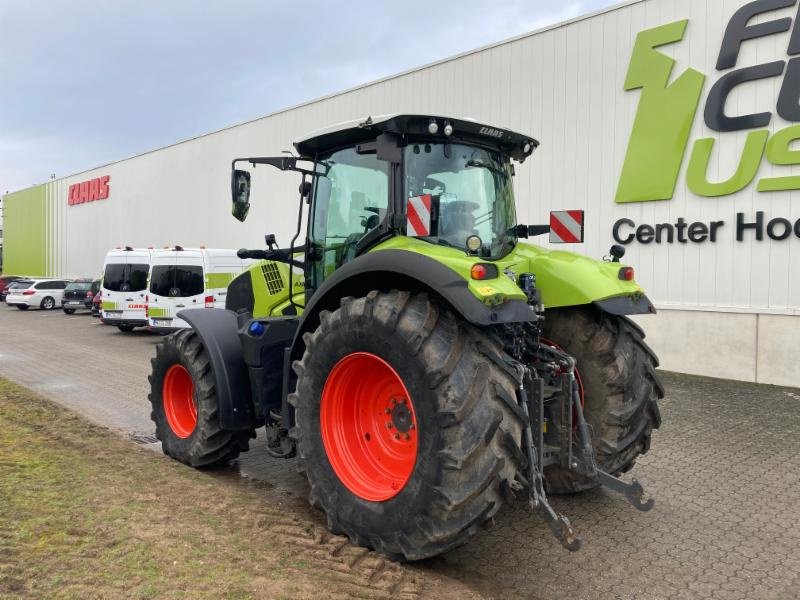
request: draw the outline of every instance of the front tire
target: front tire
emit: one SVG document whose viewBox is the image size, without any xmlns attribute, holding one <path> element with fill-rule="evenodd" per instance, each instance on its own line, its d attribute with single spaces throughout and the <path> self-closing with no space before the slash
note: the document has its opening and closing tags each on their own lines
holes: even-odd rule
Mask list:
<svg viewBox="0 0 800 600">
<path fill-rule="evenodd" d="M 310 503 L 326 513 L 330 531 L 347 535 L 354 543 L 374 549 L 394 559 L 416 560 L 434 556 L 464 543 L 502 506 L 506 485 L 512 485 L 524 459 L 519 449 L 523 424 L 515 396 L 515 375 L 504 368 L 501 346 L 421 294 L 372 292 L 363 298 L 344 298 L 338 310 L 321 312 L 319 328 L 303 337 L 307 347 L 301 361 L 293 365 L 298 376 L 297 391 L 289 397 L 296 410 L 296 427 L 292 430 L 310 485 Z M 384 448 L 370 451 L 370 445 Z"/>
<path fill-rule="evenodd" d="M 76 311 L 76 309 L 72 309 L 64 308 L 63 311 L 65 314 L 70 315 L 74 314 Z"/>
<path fill-rule="evenodd" d="M 592 441 L 596 462 L 601 470 L 616 475 L 629 471 L 633 466 L 637 457 L 649 450 L 652 430 L 660 427 L 661 419 L 657 403 L 665 394 L 655 370 L 658 365 L 657 357 L 644 341 L 644 332 L 627 317 L 581 309 L 554 309 L 546 312 L 542 335 L 576 359 L 584 396 L 584 414 L 592 432 Z M 548 492 L 558 494 L 579 492 L 598 486 L 594 482 L 571 471 L 550 465 L 544 472 Z"/>
<path fill-rule="evenodd" d="M 156 355 L 151 361 L 152 373 L 149 377 L 151 391 L 148 397 L 152 407 L 151 417 L 156 427 L 156 436 L 162 443 L 163 452 L 182 463 L 194 467 L 205 467 L 225 464 L 249 448 L 250 431 L 223 431 L 219 424 L 219 415 L 213 374 L 207 351 L 195 331 L 191 329 L 184 329 L 163 339 L 157 346 Z"/>
</svg>

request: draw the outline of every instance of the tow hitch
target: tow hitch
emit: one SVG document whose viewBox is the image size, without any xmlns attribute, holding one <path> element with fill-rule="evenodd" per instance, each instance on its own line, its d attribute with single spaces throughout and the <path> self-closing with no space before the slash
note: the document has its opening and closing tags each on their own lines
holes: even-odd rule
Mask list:
<svg viewBox="0 0 800 600">
<path fill-rule="evenodd" d="M 639 511 L 648 511 L 654 506 L 654 499 L 648 496 L 636 478 L 629 483 L 597 468 L 591 441 L 590 427 L 585 420 L 575 373 L 575 359 L 554 348 L 540 344 L 532 368 L 518 363 L 517 367 L 522 373 L 518 390 L 518 400 L 528 421 L 523 433 L 527 462 L 527 472 L 523 484 L 527 485 L 530 507 L 541 512 L 554 535 L 567 550 L 576 551 L 582 546 L 582 540 L 576 533 L 568 518 L 554 510 L 548 501 L 544 487 L 544 468 L 551 464 L 557 464 L 622 495 Z M 540 374 L 546 375 L 553 391 L 553 383 L 558 382 L 560 390 L 548 397 L 545 391 L 545 380 Z"/>
</svg>

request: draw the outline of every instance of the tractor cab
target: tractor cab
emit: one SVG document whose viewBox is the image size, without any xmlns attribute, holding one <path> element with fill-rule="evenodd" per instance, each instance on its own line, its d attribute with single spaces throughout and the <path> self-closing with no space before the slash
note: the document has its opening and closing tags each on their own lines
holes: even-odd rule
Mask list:
<svg viewBox="0 0 800 600">
<path fill-rule="evenodd" d="M 270 164 L 284 170 L 294 170 L 304 174 L 300 192 L 310 196 L 305 263 L 307 286 L 315 291 L 337 269 L 391 237 L 406 236 L 488 260 L 501 259 L 513 249 L 521 232 L 516 223 L 513 187 L 514 161 L 523 162 L 539 144 L 534 138 L 471 121 L 423 115 L 392 115 L 345 123 L 315 132 L 295 144 L 299 157 L 237 159 L 234 163 Z M 249 172 L 235 169 L 233 173 L 233 215 L 243 220 L 249 205 Z"/>
</svg>

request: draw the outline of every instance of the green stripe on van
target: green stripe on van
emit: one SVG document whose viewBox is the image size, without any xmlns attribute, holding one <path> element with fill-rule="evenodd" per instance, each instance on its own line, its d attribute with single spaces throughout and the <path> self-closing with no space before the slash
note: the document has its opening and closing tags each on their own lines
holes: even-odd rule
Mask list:
<svg viewBox="0 0 800 600">
<path fill-rule="evenodd" d="M 212 289 L 227 288 L 231 281 L 235 278 L 236 274 L 232 273 L 206 273 L 206 289 Z"/>
</svg>

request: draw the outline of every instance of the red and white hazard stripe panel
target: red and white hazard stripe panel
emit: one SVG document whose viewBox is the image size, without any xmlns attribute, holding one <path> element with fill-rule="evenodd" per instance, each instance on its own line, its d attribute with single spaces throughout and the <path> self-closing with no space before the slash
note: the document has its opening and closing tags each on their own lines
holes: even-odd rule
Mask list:
<svg viewBox="0 0 800 600">
<path fill-rule="evenodd" d="M 430 194 L 426 194 L 408 198 L 407 206 L 406 210 L 407 214 L 407 235 L 413 237 L 426 237 L 431 235 L 431 214 L 432 198 Z"/>
<path fill-rule="evenodd" d="M 550 216 L 550 230 L 549 241 L 552 243 L 582 243 L 584 239 L 584 210 L 568 210 L 566 211 L 551 211 Z"/>
</svg>

